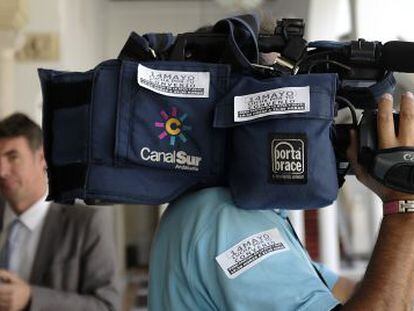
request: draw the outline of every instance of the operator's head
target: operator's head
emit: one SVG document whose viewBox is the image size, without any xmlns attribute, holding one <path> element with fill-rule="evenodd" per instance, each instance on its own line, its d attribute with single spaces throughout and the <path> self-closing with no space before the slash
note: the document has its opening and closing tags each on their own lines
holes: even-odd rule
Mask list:
<svg viewBox="0 0 414 311">
<path fill-rule="evenodd" d="M 42 132 L 39 126 L 24 114 L 16 113 L 0 121 L 0 195 L 5 198 L 16 213 L 21 213 L 42 197 L 46 190 L 46 176 L 45 171 L 46 165 L 44 157 Z"/>
</svg>

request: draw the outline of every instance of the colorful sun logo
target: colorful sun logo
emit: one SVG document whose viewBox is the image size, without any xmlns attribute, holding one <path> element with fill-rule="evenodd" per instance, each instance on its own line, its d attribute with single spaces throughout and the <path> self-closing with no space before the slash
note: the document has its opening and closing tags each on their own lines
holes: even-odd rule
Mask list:
<svg viewBox="0 0 414 311">
<path fill-rule="evenodd" d="M 184 114 L 179 117 L 177 116 L 178 112 L 177 108 L 173 107 L 170 116 L 163 110 L 159 112 L 164 122 L 155 122 L 155 127 L 162 128 L 164 129 L 158 137 L 161 140 L 168 136 L 170 137 L 170 146 L 174 146 L 176 142 L 176 137 L 179 137 L 184 144 L 187 140 L 186 136 L 182 133 L 185 131 L 190 131 L 192 127 L 184 125 L 184 121 L 188 115 Z"/>
</svg>

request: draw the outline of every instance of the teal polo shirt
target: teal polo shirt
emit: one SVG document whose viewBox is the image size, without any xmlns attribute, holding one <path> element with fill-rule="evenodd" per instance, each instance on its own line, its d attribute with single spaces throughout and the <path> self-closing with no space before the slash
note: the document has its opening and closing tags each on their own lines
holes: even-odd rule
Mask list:
<svg viewBox="0 0 414 311">
<path fill-rule="evenodd" d="M 257 310 L 262 311 L 273 310 L 330 310 L 340 303 L 330 291 L 338 279 L 337 275 L 322 265 L 314 264 L 323 277 L 329 288 L 322 281 L 317 274 L 312 262 L 295 237 L 283 213 L 272 210 L 243 210 L 235 206 L 227 188 L 207 188 L 184 196 L 170 205 L 163 215 L 153 243 L 150 262 L 149 309 L 154 311 L 179 310 Z"/>
</svg>

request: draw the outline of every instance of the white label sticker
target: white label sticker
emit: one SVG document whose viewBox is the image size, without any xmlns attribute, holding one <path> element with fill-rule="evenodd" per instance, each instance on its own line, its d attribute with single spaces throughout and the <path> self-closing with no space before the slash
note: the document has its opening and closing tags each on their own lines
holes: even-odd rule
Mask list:
<svg viewBox="0 0 414 311">
<path fill-rule="evenodd" d="M 137 78 L 138 84 L 143 87 L 160 94 L 173 97 L 209 98 L 210 72 L 173 71 L 159 70 L 151 69 L 140 64 L 138 65 Z"/>
<path fill-rule="evenodd" d="M 234 96 L 234 122 L 240 122 L 247 121 L 271 115 L 295 113 L 305 113 L 310 111 L 310 89 L 308 85 L 304 87 L 290 87 L 280 88 L 262 92 L 241 96 Z"/>
<path fill-rule="evenodd" d="M 270 230 L 261 232 L 253 235 L 245 239 L 240 242 L 216 257 L 216 260 L 225 273 L 230 279 L 234 279 L 244 272 L 250 269 L 268 257 L 290 249 L 276 228 Z"/>
</svg>

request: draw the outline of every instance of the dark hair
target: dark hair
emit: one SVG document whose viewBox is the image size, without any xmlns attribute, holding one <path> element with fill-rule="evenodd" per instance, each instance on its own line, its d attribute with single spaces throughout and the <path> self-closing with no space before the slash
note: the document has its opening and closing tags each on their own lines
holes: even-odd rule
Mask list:
<svg viewBox="0 0 414 311">
<path fill-rule="evenodd" d="M 30 147 L 33 151 L 37 150 L 43 146 L 43 137 L 41 128 L 32 120 L 23 113 L 15 113 L 0 121 L 0 138 L 13 138 L 17 137 L 22 136 L 26 138 Z"/>
</svg>

